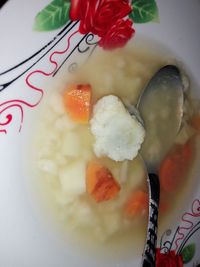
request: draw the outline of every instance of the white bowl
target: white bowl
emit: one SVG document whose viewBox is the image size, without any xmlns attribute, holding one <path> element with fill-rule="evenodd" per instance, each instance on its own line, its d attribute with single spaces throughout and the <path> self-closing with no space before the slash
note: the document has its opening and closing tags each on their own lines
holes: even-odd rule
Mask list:
<svg viewBox="0 0 200 267">
<path fill-rule="evenodd" d="M 0 11 L 0 48 L 0 152 L 0 208 L 1 212 L 0 221 L 0 267 L 62 267 L 67 266 L 98 267 L 115 266 L 122 267 L 140 266 L 141 257 L 124 259 L 112 259 L 100 258 L 74 249 L 73 241 L 67 242 L 62 238 L 62 234 L 55 230 L 52 223 L 47 222 L 51 217 L 45 218 L 36 199 L 32 183 L 27 170 L 28 163 L 26 159 L 30 143 L 32 126 L 37 116 L 40 105 L 47 96 L 47 84 L 53 82 L 53 71 L 55 71 L 55 63 L 50 62 L 50 55 L 54 53 L 58 67 L 64 62 L 70 71 L 85 61 L 95 48 L 98 37 L 91 35 L 71 34 L 78 30 L 79 23 L 73 22 L 64 29 L 65 25 L 60 29 L 44 32 L 32 31 L 34 19 L 37 13 L 49 4 L 48 0 L 33 1 L 17 0 L 7 2 Z M 142 40 L 141 36 L 162 44 L 172 52 L 182 62 L 192 82 L 192 87 L 200 97 L 200 72 L 200 37 L 199 33 L 200 17 L 200 4 L 199 0 L 188 1 L 184 0 L 165 1 L 157 0 L 157 4 L 159 12 L 159 22 L 153 22 L 133 24 L 136 30 L 135 37 L 130 41 Z M 190 192 L 190 196 L 177 213 L 177 218 L 166 227 L 166 232 L 159 238 L 158 243 L 164 250 L 173 249 L 179 251 L 190 244 L 194 244 L 195 250 L 189 262 L 185 266 L 196 266 L 200 261 L 199 253 L 200 249 L 199 233 L 200 217 L 200 185 L 198 181 Z M 194 174 L 194 179 L 198 178 L 200 170 Z M 54 51 L 64 51 L 59 54 Z"/>
</svg>

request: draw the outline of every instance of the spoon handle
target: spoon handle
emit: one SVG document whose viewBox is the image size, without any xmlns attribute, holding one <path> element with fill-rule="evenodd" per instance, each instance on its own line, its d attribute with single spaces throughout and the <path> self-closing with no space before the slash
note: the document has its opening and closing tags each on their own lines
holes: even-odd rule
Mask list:
<svg viewBox="0 0 200 267">
<path fill-rule="evenodd" d="M 160 194 L 160 189 L 159 178 L 156 174 L 150 173 L 148 175 L 147 183 L 148 181 L 149 197 L 149 214 L 147 230 L 147 238 L 143 254 L 142 265 L 142 267 L 155 267 L 156 265 L 156 251 L 157 235 L 158 215 L 159 200 Z"/>
</svg>

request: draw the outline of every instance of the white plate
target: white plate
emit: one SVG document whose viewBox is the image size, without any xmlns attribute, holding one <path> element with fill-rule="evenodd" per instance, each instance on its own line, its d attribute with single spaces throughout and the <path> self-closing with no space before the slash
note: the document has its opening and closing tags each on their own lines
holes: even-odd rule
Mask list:
<svg viewBox="0 0 200 267">
<path fill-rule="evenodd" d="M 77 30 L 79 25 L 76 21 L 65 27 L 53 31 L 43 32 L 32 31 L 34 19 L 37 13 L 49 4 L 48 0 L 32 1 L 20 0 L 10 1 L 0 10 L 0 94 L 0 230 L 0 266 L 5 267 L 62 267 L 67 266 L 98 267 L 115 266 L 124 267 L 139 266 L 141 258 L 109 262 L 103 259 L 97 262 L 96 258 L 79 252 L 79 255 L 52 230 L 51 226 L 45 223 L 32 198 L 29 180 L 24 169 L 27 148 L 30 138 L 31 126 L 41 102 L 45 97 L 45 84 L 52 81 L 52 72 L 56 66 L 48 60 L 50 56 L 54 51 L 65 51 L 55 57 L 59 68 L 65 60 L 65 65 L 72 69 L 87 59 L 94 49 L 97 38 L 92 35 L 85 36 L 78 33 L 71 35 Z M 159 22 L 151 21 L 147 23 L 135 24 L 136 34 L 132 41 L 137 40 L 141 34 L 163 44 L 173 52 L 183 63 L 193 82 L 193 86 L 199 96 L 200 74 L 200 55 L 199 51 L 200 43 L 199 27 L 200 23 L 200 1 L 174 0 L 163 1 L 157 0 L 157 4 L 159 12 Z M 200 261 L 200 243 L 199 239 L 200 211 L 200 182 L 192 192 L 186 207 L 181 207 L 177 214 L 178 220 L 169 225 L 169 230 L 163 236 L 161 243 L 162 248 L 179 250 L 193 243 L 196 251 L 186 266 L 196 266 Z M 69 43 L 69 49 L 65 50 Z M 41 71 L 48 73 L 44 75 Z"/>
</svg>

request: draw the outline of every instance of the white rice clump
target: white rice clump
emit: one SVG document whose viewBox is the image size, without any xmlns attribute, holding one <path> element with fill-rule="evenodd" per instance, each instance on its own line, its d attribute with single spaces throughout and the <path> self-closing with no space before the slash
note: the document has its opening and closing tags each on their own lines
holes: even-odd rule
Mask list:
<svg viewBox="0 0 200 267">
<path fill-rule="evenodd" d="M 95 138 L 94 151 L 97 157 L 106 156 L 116 161 L 130 160 L 134 159 L 137 155 L 145 136 L 145 131 L 143 127 L 136 117 L 130 115 L 119 98 L 113 95 L 109 95 L 101 98 L 96 104 L 93 111 L 93 116 L 90 122 L 91 127 L 91 131 Z"/>
</svg>

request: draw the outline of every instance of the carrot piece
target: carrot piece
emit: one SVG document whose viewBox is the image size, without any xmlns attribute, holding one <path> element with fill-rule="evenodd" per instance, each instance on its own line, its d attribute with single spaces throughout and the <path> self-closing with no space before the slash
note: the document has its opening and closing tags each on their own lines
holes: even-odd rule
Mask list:
<svg viewBox="0 0 200 267">
<path fill-rule="evenodd" d="M 86 188 L 88 193 L 98 202 L 106 201 L 112 199 L 117 195 L 120 190 L 120 185 L 117 183 L 109 169 L 100 163 L 96 161 L 92 161 L 88 163 L 86 174 Z"/>
<path fill-rule="evenodd" d="M 64 104 L 69 115 L 73 120 L 84 124 L 88 122 L 90 117 L 91 101 L 91 86 L 88 84 L 80 85 L 82 84 L 73 84 L 68 87 L 68 88 L 64 93 Z"/>
<path fill-rule="evenodd" d="M 148 198 L 148 194 L 142 191 L 137 191 L 131 194 L 133 195 L 130 196 L 125 204 L 124 209 L 124 215 L 129 218 L 131 218 L 135 216 L 141 216 L 148 213 L 148 205 L 149 201 Z"/>
<path fill-rule="evenodd" d="M 200 114 L 196 114 L 191 118 L 190 123 L 194 129 L 195 128 L 200 134 Z"/>
<path fill-rule="evenodd" d="M 159 208 L 159 212 L 160 214 L 164 214 L 169 210 L 170 206 L 169 202 L 170 203 L 168 198 L 165 197 L 168 196 L 168 193 L 167 193 L 163 191 L 161 191 L 160 194 L 160 199 Z"/>
<path fill-rule="evenodd" d="M 183 181 L 189 167 L 192 157 L 192 148 L 190 140 L 188 142 L 183 145 L 176 145 L 175 147 L 164 160 L 161 164 L 160 167 L 159 173 L 161 189 L 162 189 L 166 192 L 175 192 L 178 188 L 182 181 Z"/>
</svg>

